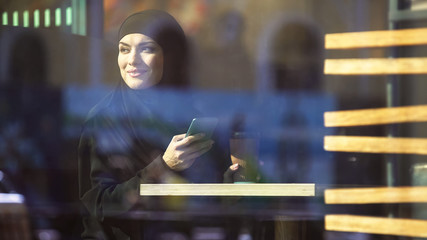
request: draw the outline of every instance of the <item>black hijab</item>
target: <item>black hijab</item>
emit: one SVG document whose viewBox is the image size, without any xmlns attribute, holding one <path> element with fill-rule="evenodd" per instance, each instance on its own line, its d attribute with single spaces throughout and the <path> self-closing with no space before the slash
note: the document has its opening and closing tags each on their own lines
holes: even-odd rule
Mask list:
<svg viewBox="0 0 427 240">
<path fill-rule="evenodd" d="M 185 128 L 175 121 L 175 116 L 169 116 L 165 117 L 164 108 L 165 104 L 173 104 L 175 109 L 180 109 L 181 101 L 170 102 L 165 98 L 165 94 L 172 92 L 181 92 L 175 89 L 187 87 L 186 69 L 187 59 L 187 50 L 186 39 L 183 30 L 172 16 L 165 12 L 158 10 L 147 10 L 130 15 L 119 28 L 118 41 L 126 35 L 134 33 L 140 33 L 150 37 L 163 49 L 164 66 L 162 78 L 158 84 L 146 89 L 133 89 L 127 86 L 123 79 L 120 79 L 119 84 L 116 89 L 93 108 L 89 114 L 88 119 L 96 118 L 96 128 L 101 131 L 107 126 L 114 130 L 114 134 L 111 135 L 112 139 L 129 139 L 129 134 L 133 142 L 132 144 L 143 146 L 145 142 L 149 142 L 162 149 L 167 147 L 167 145 L 173 136 L 185 130 Z"/>
<path fill-rule="evenodd" d="M 166 88 L 181 89 L 188 86 L 187 69 L 187 47 L 185 34 L 176 20 L 169 14 L 163 11 L 157 10 L 147 10 L 130 15 L 119 28 L 118 41 L 128 34 L 137 33 L 143 34 L 153 39 L 162 48 L 164 61 L 163 66 L 163 74 L 159 83 L 147 89 L 130 89 L 122 78 L 110 102 L 108 111 L 115 109 L 119 112 L 122 119 L 125 120 L 125 128 L 130 130 L 138 145 L 144 145 L 141 141 L 148 138 L 151 143 L 155 142 L 162 148 L 166 147 L 173 135 L 181 133 L 181 129 L 177 127 L 174 119 L 167 119 L 161 117 L 164 104 L 173 104 L 178 108 L 179 102 L 167 103 L 162 94 Z"/>
</svg>

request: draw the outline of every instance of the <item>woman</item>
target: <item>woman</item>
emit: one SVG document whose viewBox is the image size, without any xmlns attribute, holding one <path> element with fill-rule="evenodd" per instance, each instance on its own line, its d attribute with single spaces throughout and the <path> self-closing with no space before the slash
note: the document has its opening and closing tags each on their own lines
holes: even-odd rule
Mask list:
<svg viewBox="0 0 427 240">
<path fill-rule="evenodd" d="M 131 15 L 126 19 L 119 30 L 118 55 L 118 64 L 122 79 L 117 89 L 105 98 L 91 110 L 82 133 L 79 148 L 79 185 L 80 197 L 86 211 L 83 221 L 85 230 L 81 236 L 85 239 L 128 239 L 133 233 L 132 226 L 121 221 L 113 221 L 133 209 L 142 209 L 150 203 L 139 196 L 139 184 L 144 183 L 158 183 L 167 182 L 170 177 L 191 166 L 196 159 L 211 149 L 213 140 L 203 140 L 203 134 L 186 137 L 174 126 L 158 120 L 155 112 L 162 110 L 153 108 L 156 99 L 146 97 L 147 89 L 167 86 L 182 87 L 186 86 L 186 65 L 187 57 L 185 36 L 182 29 L 172 16 L 164 12 L 156 10 L 148 10 Z"/>
</svg>

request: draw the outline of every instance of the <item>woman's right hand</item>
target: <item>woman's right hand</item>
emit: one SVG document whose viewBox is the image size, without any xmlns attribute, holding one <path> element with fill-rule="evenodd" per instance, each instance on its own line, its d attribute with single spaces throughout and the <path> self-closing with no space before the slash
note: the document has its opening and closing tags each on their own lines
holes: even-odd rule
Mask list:
<svg viewBox="0 0 427 240">
<path fill-rule="evenodd" d="M 185 137 L 186 134 L 182 134 L 174 136 L 168 146 L 163 156 L 163 159 L 168 166 L 173 170 L 180 171 L 189 168 L 193 164 L 197 157 L 199 157 L 203 154 L 210 150 L 214 142 L 215 141 L 209 140 L 204 140 L 204 133 L 200 133 L 192 136 Z"/>
</svg>

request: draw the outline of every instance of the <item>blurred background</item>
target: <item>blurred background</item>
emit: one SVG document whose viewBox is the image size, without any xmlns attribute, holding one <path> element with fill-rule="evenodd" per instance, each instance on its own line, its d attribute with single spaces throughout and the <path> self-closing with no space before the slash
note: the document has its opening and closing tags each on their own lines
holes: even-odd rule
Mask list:
<svg viewBox="0 0 427 240">
<path fill-rule="evenodd" d="M 391 50 L 375 49 L 341 52 L 324 50 L 324 35 L 330 33 L 381 30 L 425 26 L 425 20 L 402 21 L 398 25 L 390 21 L 390 2 L 398 2 L 400 9 L 425 10 L 425 1 L 317 0 L 125 0 L 0 0 L 0 192 L 18 194 L 16 199 L 5 198 L 1 201 L 24 202 L 29 214 L 29 226 L 34 239 L 78 239 L 81 232 L 80 209 L 78 194 L 77 149 L 82 124 L 89 110 L 116 86 L 120 78 L 117 63 L 117 31 L 122 21 L 133 12 L 152 8 L 166 10 L 177 19 L 188 37 L 191 53 L 190 90 L 183 92 L 169 88 L 160 104 L 169 112 L 163 116 L 185 125 L 189 124 L 186 109 L 174 108 L 174 101 L 189 102 L 196 108 L 221 119 L 221 124 L 216 132 L 219 146 L 226 150 L 230 133 L 236 129 L 260 133 L 259 165 L 265 182 L 330 184 L 387 185 L 385 155 L 375 154 L 328 153 L 323 150 L 323 136 L 329 134 L 381 136 L 390 131 L 385 127 L 368 127 L 337 129 L 324 128 L 323 115 L 324 111 L 380 107 L 386 107 L 388 98 L 392 97 L 395 105 L 427 104 L 427 82 L 420 77 L 406 77 L 395 80 L 399 88 L 393 92 L 388 91 L 387 84 L 391 80 L 386 76 L 324 76 L 323 71 L 324 58 L 363 57 L 388 57 Z M 393 176 L 400 185 L 425 184 L 425 158 L 411 155 L 394 169 Z M 425 137 L 427 129 L 422 123 L 398 128 L 399 135 Z M 421 47 L 392 49 L 404 56 L 422 55 L 426 49 Z M 221 173 L 231 162 L 223 162 L 215 170 Z M 327 238 L 321 232 L 314 239 Z M 369 239 L 354 235 L 352 239 Z M 413 214 L 406 209 L 403 214 Z"/>
</svg>

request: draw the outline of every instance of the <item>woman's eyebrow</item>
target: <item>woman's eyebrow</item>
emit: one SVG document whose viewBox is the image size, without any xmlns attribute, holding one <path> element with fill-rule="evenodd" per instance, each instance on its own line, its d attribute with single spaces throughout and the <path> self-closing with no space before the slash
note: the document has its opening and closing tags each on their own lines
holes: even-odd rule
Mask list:
<svg viewBox="0 0 427 240">
<path fill-rule="evenodd" d="M 126 43 L 122 42 L 119 42 L 119 46 L 120 44 L 123 45 L 130 47 L 130 45 Z"/>
<path fill-rule="evenodd" d="M 139 45 L 137 46 L 142 46 L 150 44 L 156 44 L 156 42 L 152 41 L 146 41 L 142 43 L 137 44 Z M 119 42 L 119 45 L 124 45 L 128 47 L 132 46 L 131 45 L 123 42 Z"/>
<path fill-rule="evenodd" d="M 142 46 L 146 45 L 157 44 L 153 41 L 146 41 L 144 42 L 143 42 L 139 44 L 138 45 L 138 46 Z"/>
</svg>

